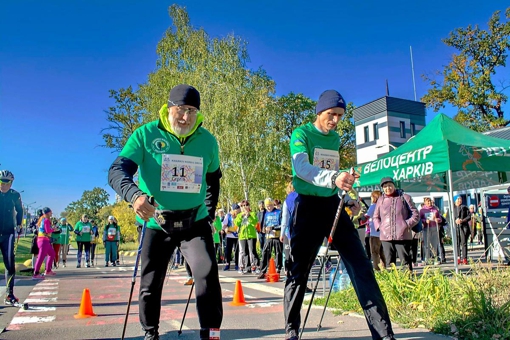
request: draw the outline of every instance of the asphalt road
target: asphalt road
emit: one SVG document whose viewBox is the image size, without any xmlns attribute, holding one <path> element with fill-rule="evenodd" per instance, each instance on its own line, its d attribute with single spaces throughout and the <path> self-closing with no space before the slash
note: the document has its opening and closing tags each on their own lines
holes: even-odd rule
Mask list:
<svg viewBox="0 0 510 340">
<path fill-rule="evenodd" d="M 19 308 L 0 306 L 0 330 L 6 328 L 0 335 L 0 339 L 119 339 L 121 335 L 132 278 L 134 257 L 125 258 L 125 263 L 118 267 L 75 268 L 75 254 L 71 250 L 68 268 L 56 269 L 57 275 L 42 281 L 34 281 L 29 277 L 19 277 L 16 282 L 15 292 L 19 299 L 30 304 L 30 309 L 26 311 Z M 255 275 L 241 275 L 234 271 L 220 271 L 223 298 L 224 316 L 221 334 L 221 339 L 284 339 L 283 316 L 283 282 L 269 283 L 256 279 Z M 199 325 L 193 297 L 184 322 L 183 332 L 179 338 L 177 331 L 180 326 L 190 288 L 182 284 L 186 281 L 186 274 L 183 268 L 170 272 L 164 288 L 160 327 L 161 339 L 198 339 Z M 371 339 L 365 320 L 358 316 L 335 316 L 328 311 L 322 323 L 322 331 L 317 333 L 315 329 L 323 309 L 314 308 L 311 312 L 303 339 Z M 137 284 L 132 302 L 126 334 L 126 339 L 144 339 L 138 318 Z M 445 337 L 433 334 L 423 329 L 403 329 L 394 325 L 398 339 L 444 339 Z M 83 291 L 87 288 L 90 292 L 95 317 L 77 319 L 73 316 L 78 313 Z M 241 280 L 247 305 L 239 307 L 229 305 L 233 298 L 236 280 Z M 301 313 L 304 318 L 305 309 Z"/>
</svg>

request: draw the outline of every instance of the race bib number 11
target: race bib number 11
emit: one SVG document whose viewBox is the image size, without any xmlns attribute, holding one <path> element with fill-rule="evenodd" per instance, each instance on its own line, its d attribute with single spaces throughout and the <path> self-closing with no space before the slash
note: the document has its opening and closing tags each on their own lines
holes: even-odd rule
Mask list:
<svg viewBox="0 0 510 340">
<path fill-rule="evenodd" d="M 161 191 L 191 193 L 199 193 L 202 185 L 203 169 L 203 158 L 199 157 L 181 155 L 163 154 L 162 157 L 161 182 Z"/>
<path fill-rule="evenodd" d="M 339 167 L 339 155 L 338 151 L 323 149 L 316 148 L 314 152 L 313 165 L 322 168 L 322 169 L 338 171 Z"/>
</svg>

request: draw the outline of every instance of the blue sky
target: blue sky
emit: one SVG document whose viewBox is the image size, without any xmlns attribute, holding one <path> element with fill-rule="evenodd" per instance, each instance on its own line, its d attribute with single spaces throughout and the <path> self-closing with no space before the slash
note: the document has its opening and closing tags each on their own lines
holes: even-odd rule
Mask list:
<svg viewBox="0 0 510 340">
<path fill-rule="evenodd" d="M 105 111 L 113 102 L 108 96 L 108 90 L 143 83 L 155 66 L 155 49 L 164 32 L 171 24 L 167 9 L 173 2 L 157 1 L 20 1 L 1 1 L 0 8 L 0 164 L 0 168 L 12 170 L 16 177 L 13 188 L 22 191 L 24 204 L 35 202 L 31 207 L 48 206 L 59 214 L 72 201 L 79 199 L 84 191 L 99 186 L 114 194 L 107 184 L 107 169 L 116 156 L 111 150 L 102 148 L 101 129 L 107 126 Z M 385 95 L 385 82 L 387 78 L 391 96 L 414 99 L 409 47 L 413 47 L 417 97 L 426 94 L 427 84 L 421 80 L 420 74 L 429 74 L 447 64 L 452 53 L 440 40 L 455 28 L 477 23 L 484 29 L 491 14 L 498 9 L 504 12 L 506 1 L 463 1 L 461 6 L 451 1 L 276 1 L 194 1 L 177 2 L 187 7 L 192 25 L 203 28 L 213 37 L 234 33 L 249 42 L 250 68 L 263 67 L 277 84 L 277 96 L 299 91 L 315 100 L 323 90 L 333 88 L 339 90 L 347 100 L 358 106 Z M 428 121 L 436 114 L 428 111 Z"/>
</svg>

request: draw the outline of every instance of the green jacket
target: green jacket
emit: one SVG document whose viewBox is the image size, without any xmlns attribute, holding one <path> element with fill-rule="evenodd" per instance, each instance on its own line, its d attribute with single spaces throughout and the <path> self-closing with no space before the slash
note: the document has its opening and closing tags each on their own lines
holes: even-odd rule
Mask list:
<svg viewBox="0 0 510 340">
<path fill-rule="evenodd" d="M 59 244 L 66 245 L 70 244 L 70 232 L 72 232 L 74 230 L 72 226 L 69 224 L 64 224 L 66 225 L 59 224 L 59 226 L 61 230 Z"/>
<path fill-rule="evenodd" d="M 79 221 L 76 224 L 74 232 L 75 232 L 76 236 L 76 241 L 79 242 L 90 242 L 91 240 L 92 224 L 89 222 L 83 223 L 85 222 Z"/>
<path fill-rule="evenodd" d="M 220 239 L 219 232 L 222 228 L 222 224 L 221 220 L 219 216 L 216 216 L 215 220 L 213 222 L 213 226 L 215 230 L 213 237 L 214 243 L 216 244 L 220 243 Z"/>
<path fill-rule="evenodd" d="M 234 225 L 238 227 L 239 232 L 238 233 L 239 240 L 256 239 L 257 235 L 256 227 L 258 220 L 255 212 L 250 212 L 249 217 L 245 218 L 242 213 L 238 214 L 234 221 Z"/>
<path fill-rule="evenodd" d="M 105 226 L 103 236 L 103 241 L 106 242 L 106 241 L 115 242 L 120 240 L 120 226 L 117 224 L 109 224 Z"/>
</svg>

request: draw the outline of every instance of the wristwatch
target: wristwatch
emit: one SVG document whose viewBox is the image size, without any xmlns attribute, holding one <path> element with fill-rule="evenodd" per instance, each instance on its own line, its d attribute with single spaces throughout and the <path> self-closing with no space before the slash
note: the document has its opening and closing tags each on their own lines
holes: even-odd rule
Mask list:
<svg viewBox="0 0 510 340">
<path fill-rule="evenodd" d="M 131 202 L 132 206 L 140 196 L 144 196 L 149 197 L 144 192 L 140 191 L 136 193 L 132 196 L 130 204 Z"/>
<path fill-rule="evenodd" d="M 341 173 L 341 171 L 338 171 L 334 174 L 333 175 L 331 179 L 332 187 L 334 188 L 336 187 L 336 183 L 335 183 L 337 178 Z"/>
</svg>

